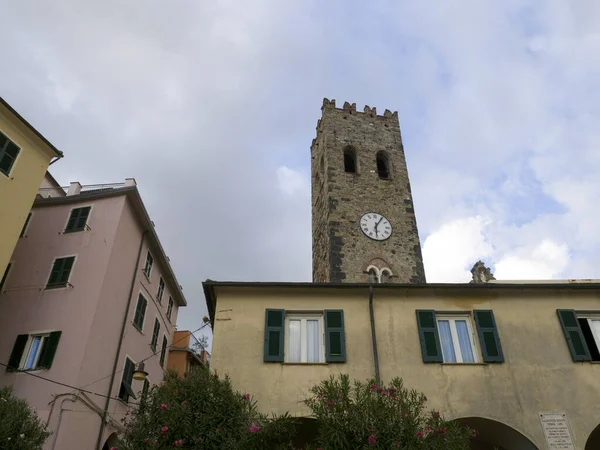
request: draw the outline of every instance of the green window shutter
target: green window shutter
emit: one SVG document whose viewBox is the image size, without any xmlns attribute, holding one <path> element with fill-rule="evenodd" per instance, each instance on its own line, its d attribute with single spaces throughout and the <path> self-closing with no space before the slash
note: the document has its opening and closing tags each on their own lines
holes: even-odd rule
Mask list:
<svg viewBox="0 0 600 450">
<path fill-rule="evenodd" d="M 66 284 L 69 278 L 70 273 L 75 259 L 74 257 L 69 257 L 67 258 L 63 258 L 62 272 L 61 273 L 58 282 L 61 284 Z"/>
<path fill-rule="evenodd" d="M 38 368 L 48 369 L 51 367 L 57 348 L 61 335 L 62 331 L 56 331 L 50 333 L 49 337 L 45 341 L 39 359 Z"/>
<path fill-rule="evenodd" d="M 47 288 L 54 287 L 61 287 L 65 285 L 68 281 L 69 277 L 75 258 L 76 257 L 68 257 L 66 258 L 58 258 L 54 261 L 52 270 L 47 284 Z"/>
<path fill-rule="evenodd" d="M 160 323 L 158 319 L 155 319 L 155 321 L 151 343 L 151 348 L 153 352 L 156 352 L 157 345 L 159 333 L 160 331 Z"/>
<path fill-rule="evenodd" d="M 123 373 L 121 385 L 119 393 L 119 397 L 126 402 L 129 400 L 129 397 L 136 399 L 131 386 L 133 378 L 134 366 L 133 362 L 128 358 L 126 358 Z"/>
<path fill-rule="evenodd" d="M 343 310 L 324 310 L 325 322 L 326 357 L 326 362 L 346 362 L 345 335 Z"/>
<path fill-rule="evenodd" d="M 91 207 L 86 207 L 82 208 L 79 208 L 79 213 L 78 218 L 76 224 L 76 229 L 81 230 L 85 229 L 85 228 Z"/>
<path fill-rule="evenodd" d="M 147 303 L 147 301 L 144 296 L 140 293 L 138 297 L 138 301 L 136 307 L 134 318 L 134 324 L 138 329 L 142 330 Z"/>
<path fill-rule="evenodd" d="M 8 364 L 7 371 L 14 371 L 18 370 L 22 356 L 28 341 L 30 335 L 24 334 L 17 336 L 13 349 L 10 356 Z"/>
<path fill-rule="evenodd" d="M 439 337 L 436 320 L 436 315 L 434 310 L 416 310 L 417 322 L 421 346 L 423 363 L 443 363 L 443 357 L 440 345 Z"/>
<path fill-rule="evenodd" d="M 557 309 L 557 313 L 570 351 L 573 361 L 591 361 L 591 356 L 574 310 Z"/>
<path fill-rule="evenodd" d="M 7 278 L 12 266 L 12 263 L 8 263 L 8 264 L 4 273 L 0 281 L 0 293 L 3 288 Z"/>
<path fill-rule="evenodd" d="M 264 350 L 264 362 L 284 362 L 284 324 L 285 310 L 281 309 L 266 309 L 265 316 Z"/>
<path fill-rule="evenodd" d="M 53 286 L 58 284 L 58 280 L 62 270 L 63 259 L 56 259 L 53 264 L 53 265 L 50 276 L 48 281 L 47 286 Z"/>
<path fill-rule="evenodd" d="M 494 363 L 495 362 L 504 362 L 503 352 L 501 346 L 498 332 L 495 321 L 494 315 L 492 310 L 473 310 L 474 315 L 484 362 Z"/>
</svg>

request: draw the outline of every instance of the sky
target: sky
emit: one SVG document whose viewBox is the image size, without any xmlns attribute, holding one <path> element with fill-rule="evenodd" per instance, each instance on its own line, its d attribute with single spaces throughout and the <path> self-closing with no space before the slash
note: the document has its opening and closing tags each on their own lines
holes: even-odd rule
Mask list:
<svg viewBox="0 0 600 450">
<path fill-rule="evenodd" d="M 471 266 L 481 258 L 499 279 L 597 278 L 600 261 L 600 177 L 600 3 L 596 1 L 528 0 L 431 2 L 395 0 L 372 1 L 256 0 L 251 2 L 180 0 L 110 0 L 102 1 L 3 2 L 0 95 L 66 155 L 50 171 L 62 185 L 119 182 L 133 176 L 190 305 L 179 315 L 178 329 L 197 329 L 207 311 L 201 284 L 204 279 L 250 281 L 311 281 L 310 147 L 323 98 L 398 112 L 411 183 L 428 282 L 469 282 Z"/>
</svg>

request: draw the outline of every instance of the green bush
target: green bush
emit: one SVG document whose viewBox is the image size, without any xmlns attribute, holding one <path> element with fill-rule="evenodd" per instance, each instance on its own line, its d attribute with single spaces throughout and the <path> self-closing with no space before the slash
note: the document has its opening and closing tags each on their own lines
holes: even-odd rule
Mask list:
<svg viewBox="0 0 600 450">
<path fill-rule="evenodd" d="M 33 410 L 29 406 L 26 401 L 18 398 L 12 395 L 12 386 L 0 388 L 0 449 L 21 450 L 39 450 L 47 439 L 51 434 Z"/>
<path fill-rule="evenodd" d="M 145 399 L 140 399 L 140 403 L 124 421 L 125 429 L 117 450 L 144 450 L 169 448 L 238 450 L 243 449 L 284 449 L 291 448 L 290 441 L 293 435 L 294 425 L 293 419 L 286 415 L 270 418 L 257 412 L 256 403 L 249 394 L 234 391 L 228 378 L 221 379 L 206 368 L 189 373 L 185 378 L 170 374 L 160 386 L 151 388 Z"/>
<path fill-rule="evenodd" d="M 426 398 L 422 393 L 404 388 L 401 378 L 395 378 L 388 386 L 376 385 L 374 381 L 363 383 L 355 381 L 352 385 L 347 374 L 331 378 L 312 388 L 312 396 L 306 401 L 317 422 L 317 447 L 326 450 L 363 449 L 457 450 L 470 449 L 470 440 L 475 431 L 444 420 L 437 411 L 426 412 L 425 407 Z"/>
</svg>

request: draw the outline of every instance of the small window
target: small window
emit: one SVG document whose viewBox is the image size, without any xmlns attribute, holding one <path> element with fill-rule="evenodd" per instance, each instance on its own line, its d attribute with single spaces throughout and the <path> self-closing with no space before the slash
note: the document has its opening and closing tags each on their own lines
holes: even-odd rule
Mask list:
<svg viewBox="0 0 600 450">
<path fill-rule="evenodd" d="M 391 279 L 392 275 L 391 271 L 389 269 L 385 268 L 380 271 L 380 283 L 389 283 Z"/>
<path fill-rule="evenodd" d="M 165 336 L 163 336 L 162 347 L 161 349 L 160 360 L 159 362 L 161 367 L 164 367 L 165 357 L 166 357 L 167 341 L 167 337 Z"/>
<path fill-rule="evenodd" d="M 139 331 L 143 331 L 143 327 L 146 309 L 147 305 L 147 301 L 144 296 L 140 293 L 138 297 L 138 301 L 136 307 L 133 324 Z"/>
<path fill-rule="evenodd" d="M 153 258 L 150 252 L 148 250 L 145 265 L 143 271 L 147 278 L 150 279 L 153 263 Z"/>
<path fill-rule="evenodd" d="M 370 268 L 368 272 L 369 279 L 369 283 L 378 283 L 379 281 L 379 277 L 377 268 Z"/>
<path fill-rule="evenodd" d="M 12 263 L 8 263 L 8 264 L 0 281 L 0 295 L 3 288 L 7 278 L 12 266 Z"/>
<path fill-rule="evenodd" d="M 381 179 L 390 179 L 390 169 L 389 162 L 388 158 L 386 154 L 382 152 L 378 152 L 376 156 L 376 161 L 378 174 Z"/>
<path fill-rule="evenodd" d="M 0 131 L 0 172 L 7 176 L 9 176 L 15 161 L 21 149 L 14 143 L 5 135 Z"/>
<path fill-rule="evenodd" d="M 67 286 L 72 268 L 76 257 L 67 257 L 65 258 L 59 258 L 55 259 L 49 279 L 45 289 L 59 288 Z"/>
<path fill-rule="evenodd" d="M 158 338 L 160 331 L 160 323 L 157 317 L 154 324 L 153 333 L 150 346 L 153 352 L 156 353 L 157 348 Z"/>
<path fill-rule="evenodd" d="M 286 342 L 285 361 L 297 363 L 317 363 L 324 362 L 325 358 L 325 352 L 323 338 L 323 314 L 311 314 L 305 315 L 290 314 L 286 316 L 286 325 L 285 336 Z"/>
<path fill-rule="evenodd" d="M 133 361 L 126 357 L 121 384 L 118 397 L 124 401 L 128 403 L 129 397 L 136 399 L 132 388 L 133 374 L 135 369 L 135 365 Z"/>
<path fill-rule="evenodd" d="M 367 270 L 368 275 L 369 283 L 389 283 L 393 275 L 390 269 L 386 267 L 380 269 L 374 266 L 369 266 L 368 271 Z"/>
<path fill-rule="evenodd" d="M 18 335 L 12 350 L 7 369 L 8 371 L 21 370 L 32 370 L 49 369 L 52 364 L 62 332 L 60 330 L 48 333 L 27 335 L 29 334 Z"/>
<path fill-rule="evenodd" d="M 344 169 L 346 173 L 355 173 L 357 172 L 356 167 L 356 154 L 353 148 L 349 147 L 351 148 L 346 148 L 344 151 Z"/>
<path fill-rule="evenodd" d="M 79 208 L 75 208 L 71 210 L 71 213 L 65 229 L 65 233 L 76 232 L 85 230 L 87 225 L 87 221 L 91 208 L 92 207 L 83 207 Z"/>
<path fill-rule="evenodd" d="M 21 238 L 24 237 L 32 215 L 32 213 L 30 212 L 27 217 L 19 237 Z"/>
<path fill-rule="evenodd" d="M 170 322 L 171 320 L 174 303 L 172 297 L 169 297 L 167 312 L 167 317 Z"/>
<path fill-rule="evenodd" d="M 473 332 L 469 316 L 437 316 L 437 324 L 444 363 L 472 363 L 477 362 Z"/>
<path fill-rule="evenodd" d="M 160 303 L 162 300 L 163 295 L 165 287 L 165 283 L 162 277 L 161 277 L 159 281 L 159 284 L 157 294 L 157 298 Z"/>
</svg>

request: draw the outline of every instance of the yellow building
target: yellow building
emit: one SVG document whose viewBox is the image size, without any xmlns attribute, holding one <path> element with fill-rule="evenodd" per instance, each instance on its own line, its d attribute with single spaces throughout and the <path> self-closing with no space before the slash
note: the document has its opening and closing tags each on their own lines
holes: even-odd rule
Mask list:
<svg viewBox="0 0 600 450">
<path fill-rule="evenodd" d="M 2 211 L 0 215 L 0 274 L 4 274 L 2 279 L 8 275 L 10 259 L 18 239 L 23 229 L 32 205 L 49 165 L 63 157 L 62 152 L 58 150 L 4 100 L 0 96 L 0 196 L 2 204 Z"/>
<path fill-rule="evenodd" d="M 447 419 L 456 419 L 481 431 L 473 448 L 490 449 L 495 445 L 502 449 L 600 449 L 600 280 L 589 282 L 492 282 L 460 284 L 377 284 L 352 284 L 205 282 L 204 288 L 213 327 L 212 368 L 221 375 L 228 374 L 235 388 L 253 395 L 264 412 L 289 413 L 305 418 L 310 414 L 303 402 L 312 386 L 334 374 L 345 373 L 358 380 L 380 377 L 385 382 L 399 375 L 408 387 L 418 389 L 428 397 L 428 407 L 439 409 Z M 568 425 L 564 439 L 571 439 L 573 445 L 549 446 L 544 430 L 549 424 Z"/>
</svg>

